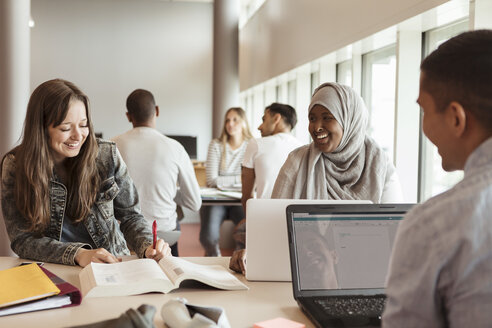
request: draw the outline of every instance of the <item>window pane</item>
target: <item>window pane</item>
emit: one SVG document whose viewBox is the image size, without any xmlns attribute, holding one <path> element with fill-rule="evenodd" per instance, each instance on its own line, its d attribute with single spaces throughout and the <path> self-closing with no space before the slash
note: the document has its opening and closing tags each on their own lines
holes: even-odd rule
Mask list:
<svg viewBox="0 0 492 328">
<path fill-rule="evenodd" d="M 352 62 L 351 60 L 347 60 L 345 61 L 337 64 L 336 71 L 336 79 L 338 83 L 349 86 L 352 86 Z"/>
<path fill-rule="evenodd" d="M 441 162 L 441 158 L 435 146 L 425 137 L 421 130 L 421 154 L 420 158 L 421 164 L 421 180 L 419 197 L 419 201 L 424 201 L 429 198 L 445 191 L 449 189 L 463 178 L 463 171 L 447 172 L 442 169 Z M 464 31 L 468 30 L 468 21 L 462 21 L 450 25 L 429 31 L 424 34 L 425 46 L 424 50 L 426 55 L 430 54 L 434 50 L 442 43 L 454 36 Z"/>
<path fill-rule="evenodd" d="M 297 85 L 297 81 L 295 80 L 290 80 L 288 83 L 288 104 L 295 108 L 296 108 L 297 100 L 297 91 L 296 89 Z"/>
<path fill-rule="evenodd" d="M 311 95 L 313 94 L 315 89 L 320 85 L 320 72 L 318 71 L 316 71 L 311 73 Z"/>
<path fill-rule="evenodd" d="M 363 96 L 369 111 L 369 123 L 368 132 L 387 153 L 390 158 L 393 158 L 394 138 L 395 102 L 396 62 L 395 46 L 392 46 L 363 55 Z"/>
</svg>

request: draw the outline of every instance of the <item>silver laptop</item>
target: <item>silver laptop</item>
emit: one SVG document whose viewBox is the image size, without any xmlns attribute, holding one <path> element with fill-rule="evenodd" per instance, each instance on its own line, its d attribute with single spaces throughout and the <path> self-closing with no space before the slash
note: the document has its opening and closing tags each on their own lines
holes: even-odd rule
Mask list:
<svg viewBox="0 0 492 328">
<path fill-rule="evenodd" d="M 291 276 L 289 252 L 287 235 L 286 212 L 286 207 L 291 204 L 359 204 L 363 203 L 370 204 L 372 201 L 318 200 L 278 199 L 248 199 L 246 206 L 246 248 L 247 252 L 246 269 L 246 278 L 251 281 L 291 281 Z"/>
<path fill-rule="evenodd" d="M 389 261 L 396 232 L 399 224 L 412 204 L 329 205 L 328 205 L 291 205 L 286 208 L 293 290 L 295 299 L 301 308 L 318 327 L 334 327 L 379 326 L 385 300 L 384 290 Z"/>
</svg>

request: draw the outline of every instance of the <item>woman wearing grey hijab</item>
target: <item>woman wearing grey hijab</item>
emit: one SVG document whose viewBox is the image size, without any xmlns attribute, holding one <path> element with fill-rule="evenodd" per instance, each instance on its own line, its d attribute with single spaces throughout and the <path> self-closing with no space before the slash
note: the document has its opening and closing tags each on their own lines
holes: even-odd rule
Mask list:
<svg viewBox="0 0 492 328">
<path fill-rule="evenodd" d="M 309 131 L 313 140 L 311 144 L 303 146 L 292 151 L 280 171 L 273 189 L 272 198 L 299 199 L 351 199 L 370 200 L 375 203 L 401 202 L 403 200 L 400 183 L 393 165 L 381 147 L 370 137 L 366 133 L 368 117 L 367 110 L 362 99 L 352 88 L 335 83 L 324 83 L 315 90 L 309 108 Z"/>
</svg>

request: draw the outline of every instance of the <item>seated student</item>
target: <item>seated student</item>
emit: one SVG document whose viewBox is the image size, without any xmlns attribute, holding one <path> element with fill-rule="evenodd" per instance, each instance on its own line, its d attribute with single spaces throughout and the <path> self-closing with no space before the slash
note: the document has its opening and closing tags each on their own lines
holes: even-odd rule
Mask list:
<svg viewBox="0 0 492 328">
<path fill-rule="evenodd" d="M 220 137 L 211 141 L 208 150 L 206 166 L 207 187 L 229 187 L 241 183 L 241 165 L 247 145 L 252 136 L 248 124 L 245 111 L 241 108 L 237 107 L 233 107 L 226 112 L 223 130 Z M 200 241 L 205 251 L 205 256 L 220 256 L 219 241 L 220 226 L 225 219 L 231 220 L 236 224 L 245 217 L 241 206 L 202 206 L 200 213 L 201 220 L 200 235 Z"/>
<path fill-rule="evenodd" d="M 272 194 L 272 198 L 297 199 L 338 199 L 349 200 L 353 199 L 370 200 L 376 203 L 401 202 L 402 198 L 401 188 L 395 168 L 382 148 L 370 137 L 366 133 L 368 118 L 367 110 L 362 99 L 352 88 L 336 83 L 324 83 L 315 90 L 309 108 L 309 129 L 313 142 L 295 150 L 289 156 L 279 173 Z"/>
<path fill-rule="evenodd" d="M 92 262 L 118 262 L 118 256 L 130 254 L 127 244 L 139 256 L 158 260 L 170 254 L 170 247 L 162 240 L 158 240 L 154 250 L 152 233 L 149 224 L 140 213 L 137 193 L 126 167 L 114 143 L 96 139 L 91 121 L 88 97 L 72 83 L 61 79 L 55 79 L 43 83 L 34 90 L 28 104 L 21 144 L 6 154 L 2 160 L 1 171 L 2 209 L 12 249 L 19 257 L 39 261 L 85 266 Z"/>
<path fill-rule="evenodd" d="M 371 200 L 375 203 L 402 202 L 402 195 L 400 183 L 394 167 L 382 148 L 378 146 L 374 140 L 366 134 L 368 115 L 367 110 L 362 99 L 352 88 L 335 83 L 324 83 L 315 90 L 309 106 L 309 131 L 313 140 L 311 144 L 303 146 L 291 152 L 281 169 L 276 180 L 272 194 L 272 198 L 294 199 L 314 199 Z M 234 252 L 230 262 L 230 268 L 239 272 L 244 272 L 244 263 L 246 259 L 245 249 Z M 238 239 L 243 235 L 244 226 L 236 227 Z"/>
<path fill-rule="evenodd" d="M 387 301 L 383 319 L 383 327 L 491 327 L 492 321 L 492 95 L 492 30 L 478 30 L 464 33 L 449 40 L 428 56 L 421 64 L 420 93 L 417 101 L 423 110 L 423 131 L 432 143 L 436 145 L 442 158 L 442 166 L 445 171 L 464 170 L 464 179 L 451 189 L 415 207 L 406 215 L 397 232 L 387 280 Z"/>
<path fill-rule="evenodd" d="M 125 133 L 113 138 L 129 170 L 138 192 L 143 216 L 152 223 L 156 219 L 158 236 L 170 243 L 166 238 L 171 230 L 179 236 L 179 227 L 177 211 L 177 205 L 182 206 L 197 212 L 201 206 L 200 188 L 197 181 L 191 161 L 183 146 L 179 142 L 165 136 L 156 129 L 156 120 L 159 114 L 159 109 L 151 92 L 141 89 L 136 89 L 128 97 L 126 103 L 128 120 L 132 123 L 133 128 Z M 171 252 L 173 256 L 178 256 L 178 243 L 174 242 L 171 246 Z"/>
<path fill-rule="evenodd" d="M 289 105 L 277 103 L 273 103 L 265 108 L 262 123 L 258 128 L 261 132 L 262 138 L 252 139 L 248 145 L 243 159 L 241 175 L 242 183 L 242 203 L 244 212 L 246 212 L 246 204 L 247 200 L 253 197 L 255 186 L 256 183 L 256 198 L 271 198 L 272 189 L 280 169 L 284 163 L 287 157 L 292 150 L 301 146 L 301 142 L 294 136 L 290 133 L 297 123 L 297 117 L 295 109 Z"/>
</svg>

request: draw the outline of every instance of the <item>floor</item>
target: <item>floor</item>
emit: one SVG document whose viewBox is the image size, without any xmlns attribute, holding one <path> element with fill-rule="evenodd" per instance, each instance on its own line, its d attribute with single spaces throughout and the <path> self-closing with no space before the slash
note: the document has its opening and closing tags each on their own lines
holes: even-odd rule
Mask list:
<svg viewBox="0 0 492 328">
<path fill-rule="evenodd" d="M 199 239 L 200 223 L 181 223 L 181 229 L 182 233 L 179 240 L 178 247 L 179 257 L 197 257 L 204 256 L 204 251 L 200 243 Z M 228 256 L 232 255 L 233 249 L 231 248 L 221 248 L 222 256 Z"/>
</svg>

